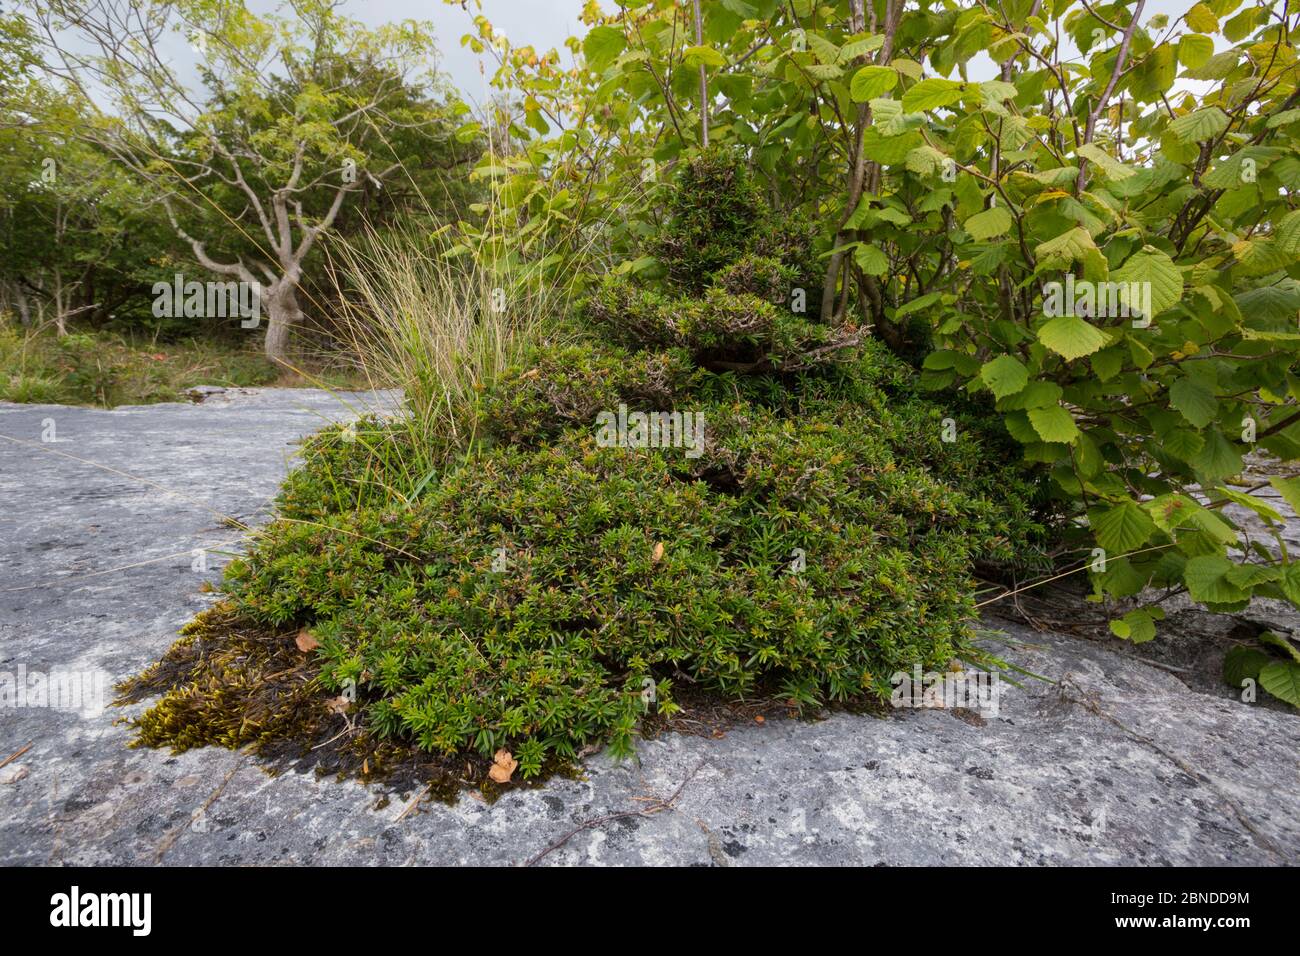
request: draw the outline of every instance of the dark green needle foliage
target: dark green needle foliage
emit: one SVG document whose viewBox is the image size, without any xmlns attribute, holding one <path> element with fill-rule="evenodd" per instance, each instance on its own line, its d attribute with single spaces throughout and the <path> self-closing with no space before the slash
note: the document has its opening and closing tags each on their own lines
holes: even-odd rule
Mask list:
<svg viewBox="0 0 1300 956">
<path fill-rule="evenodd" d="M 807 239 L 796 225 L 771 220 L 741 161 L 713 152 L 685 165 L 668 206 L 668 227 L 651 250 L 666 265 L 656 286 L 611 278 L 584 305 L 578 342 L 543 350 L 484 393 L 490 440 L 418 482 L 403 466 L 408 439 L 403 423 L 368 420 L 352 436 L 335 427 L 312 438 L 280 498 L 282 515 L 226 573 L 224 604 L 134 689 L 166 689 L 166 696 L 137 722 L 146 744 L 257 743 L 342 731 L 344 720 L 304 720 L 300 687 L 307 681 L 321 701 L 343 695 L 358 732 L 443 755 L 510 749 L 528 776 L 594 742 L 628 754 L 644 715 L 673 713 L 674 691 L 684 683 L 729 698 L 770 694 L 802 706 L 887 699 L 894 671 L 942 667 L 971 654 L 972 567 L 1023 558 L 1040 532 L 1036 488 L 1001 469 L 1011 453 L 982 423 L 993 418 L 969 400 L 922 397 L 913 371 L 857 329 L 819 324 Z M 600 441 L 599 415 L 629 411 L 691 413 L 704 419 L 702 447 L 632 447 Z M 246 651 L 252 640 L 275 643 L 302 666 L 302 680 L 270 693 L 262 679 L 274 664 Z M 294 645 L 304 628 L 317 645 L 304 655 Z M 808 291 L 804 311 L 791 309 L 797 287 Z M 253 658 L 261 669 L 252 681 L 241 662 Z"/>
</svg>

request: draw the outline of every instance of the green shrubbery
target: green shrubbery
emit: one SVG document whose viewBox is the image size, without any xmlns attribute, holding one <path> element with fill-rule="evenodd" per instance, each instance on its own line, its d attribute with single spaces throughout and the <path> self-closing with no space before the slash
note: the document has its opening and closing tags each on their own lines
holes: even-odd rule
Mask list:
<svg viewBox="0 0 1300 956">
<path fill-rule="evenodd" d="M 848 327 L 829 327 L 788 305 L 807 251 L 765 216 L 743 166 L 726 154 L 709 154 L 686 165 L 659 248 L 668 277 L 654 289 L 616 278 L 601 285 L 582 311 L 588 332 L 574 343 L 543 348 L 488 387 L 481 403 L 487 439 L 417 486 L 403 463 L 415 428 L 409 421 L 368 420 L 352 431 L 336 427 L 314 437 L 280 497 L 282 515 L 227 572 L 222 608 L 196 624 L 161 669 L 133 688 L 169 691 L 138 723 L 148 744 L 264 743 L 302 732 L 338 734 L 342 723 L 303 721 L 302 681 L 267 681 L 275 649 L 302 668 L 323 702 L 341 695 L 363 732 L 443 754 L 510 749 L 527 776 L 597 740 L 627 754 L 643 714 L 672 712 L 682 682 L 730 697 L 770 694 L 800 705 L 888 698 L 891 673 L 971 658 L 972 563 L 1024 560 L 1039 532 L 1035 484 L 1005 474 L 1006 440 L 984 431 L 985 407 L 937 404 L 919 393 L 915 371 Z M 627 447 L 598 443 L 597 417 L 620 407 L 703 416 L 704 440 L 700 447 Z"/>
<path fill-rule="evenodd" d="M 134 343 L 111 334 L 79 332 L 60 337 L 52 333 L 27 331 L 0 317 L 0 401 L 112 406 L 184 400 L 186 390 L 198 385 L 251 386 L 272 384 L 283 374 L 261 355 L 217 343 L 193 340 L 178 344 Z"/>
<path fill-rule="evenodd" d="M 522 223 L 510 248 L 524 254 L 550 236 L 572 244 L 597 233 L 629 274 L 655 275 L 671 245 L 633 259 L 632 246 L 662 223 L 661 171 L 709 143 L 743 149 L 766 200 L 792 220 L 815 225 L 810 285 L 829 324 L 854 319 L 911 364 L 923 366 L 921 382 L 944 397 L 956 390 L 992 397 L 989 413 L 1016 441 L 1007 462 L 1046 469 L 1063 518 L 1057 573 L 1087 579 L 1115 637 L 1137 643 L 1155 639 L 1163 600 L 1184 595 L 1214 613 L 1239 613 L 1260 597 L 1300 606 L 1300 568 L 1286 542 L 1278 501 L 1300 511 L 1300 79 L 1294 8 L 1278 0 L 1199 0 L 1157 10 L 1151 3 L 1012 0 L 992 4 L 894 0 L 787 3 L 771 0 L 701 4 L 701 38 L 683 50 L 679 3 L 657 0 L 629 10 L 589 7 L 579 63 L 512 44 L 484 17 L 469 42 L 499 52 L 495 82 L 525 104 L 524 163 L 480 162 L 498 203 Z M 721 242 L 733 249 L 749 223 L 718 198 Z M 1277 647 L 1287 676 L 1278 696 L 1300 706 L 1300 660 Z M 695 257 L 705 275 L 677 264 L 679 279 L 708 287 L 718 263 Z M 687 253 L 708 238 L 705 228 L 673 241 Z M 556 256 L 550 268 L 567 275 L 573 259 Z"/>
</svg>

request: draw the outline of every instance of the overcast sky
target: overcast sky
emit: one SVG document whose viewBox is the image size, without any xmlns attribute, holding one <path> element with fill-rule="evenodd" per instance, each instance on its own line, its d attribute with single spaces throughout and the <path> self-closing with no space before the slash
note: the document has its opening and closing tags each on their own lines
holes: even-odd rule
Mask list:
<svg viewBox="0 0 1300 956">
<path fill-rule="evenodd" d="M 411 19 L 430 21 L 434 24 L 442 57 L 441 67 L 468 98 L 475 102 L 483 100 L 483 78 L 479 71 L 479 57 L 459 43 L 463 34 L 475 32 L 472 22 L 472 13 L 436 0 L 347 0 L 343 8 L 348 15 L 369 25 Z M 584 34 L 586 29 L 579 18 L 584 0 L 483 0 L 483 14 L 516 45 L 532 45 L 540 51 L 561 47 L 567 36 Z M 260 0 L 249 5 L 256 9 L 275 9 L 276 0 Z M 604 0 L 602 6 L 609 12 L 617 8 L 612 0 Z M 490 78 L 491 66 L 485 64 Z"/>
<path fill-rule="evenodd" d="M 485 80 L 479 69 L 482 58 L 489 78 L 493 68 L 490 58 L 481 57 L 460 44 L 461 36 L 474 32 L 471 10 L 437 0 L 344 0 L 343 9 L 347 15 L 370 26 L 411 19 L 433 22 L 441 58 L 438 68 L 447 74 L 471 104 L 481 104 L 485 98 Z M 531 45 L 540 51 L 557 48 L 567 64 L 569 55 L 562 45 L 569 35 L 582 35 L 586 29 L 579 16 L 585 0 L 483 0 L 483 12 L 499 32 L 503 32 L 516 45 Z M 186 83 L 195 83 L 194 56 L 180 34 L 164 40 L 164 54 Z M 1145 24 L 1159 12 L 1174 18 L 1189 10 L 1196 0 L 1147 0 L 1141 17 Z M 967 67 L 971 80 L 989 79 L 997 73 L 987 54 L 981 53 Z M 249 8 L 258 13 L 283 12 L 284 0 L 246 0 Z M 606 11 L 616 10 L 615 0 L 599 0 Z M 1067 58 L 1074 56 L 1067 43 Z M 1196 85 L 1182 80 L 1179 85 Z"/>
<path fill-rule="evenodd" d="M 470 13 L 439 0 L 346 0 L 344 8 L 348 15 L 369 24 L 414 19 L 433 21 L 443 59 L 441 67 L 469 99 L 475 102 L 483 100 L 483 80 L 479 72 L 478 56 L 460 45 L 460 36 L 473 31 Z M 530 44 L 541 51 L 554 47 L 559 49 L 568 35 L 584 33 L 586 28 L 579 19 L 584 0 L 483 0 L 483 14 L 516 45 Z M 1144 23 L 1157 14 L 1164 13 L 1172 19 L 1184 13 L 1194 5 L 1195 0 L 1147 0 L 1141 17 Z M 256 10 L 275 9 L 277 0 L 254 0 L 249 5 Z M 617 8 L 614 0 L 601 0 L 602 8 L 611 12 Z M 978 70 L 971 69 L 971 79 L 979 79 Z"/>
</svg>

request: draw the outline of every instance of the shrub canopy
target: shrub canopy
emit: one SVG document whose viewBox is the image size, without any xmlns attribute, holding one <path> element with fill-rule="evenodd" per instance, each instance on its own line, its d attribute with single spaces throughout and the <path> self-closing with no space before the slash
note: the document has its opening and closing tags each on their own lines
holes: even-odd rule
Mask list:
<svg viewBox="0 0 1300 956">
<path fill-rule="evenodd" d="M 483 398 L 493 442 L 454 463 L 404 505 L 394 503 L 410 423 L 371 421 L 351 442 L 339 428 L 315 436 L 280 497 L 282 516 L 228 572 L 220 626 L 272 634 L 286 648 L 304 627 L 330 695 L 353 687 L 367 727 L 438 753 L 511 749 L 527 775 L 597 739 L 626 754 L 645 712 L 672 713 L 674 688 L 685 682 L 732 697 L 774 693 L 799 705 L 888 698 L 894 671 L 939 668 L 971 654 L 972 564 L 1023 556 L 1038 532 L 1033 485 L 1001 473 L 1009 443 L 986 431 L 987 407 L 942 407 L 919 395 L 916 373 L 877 344 L 790 309 L 791 283 L 805 270 L 807 250 L 762 205 L 743 164 L 727 153 L 708 153 L 684 165 L 658 252 L 669 259 L 665 280 L 653 289 L 619 277 L 600 286 L 583 310 L 586 333 L 574 344 L 545 348 L 493 386 Z M 296 710 L 266 702 L 264 684 L 236 679 L 222 653 L 223 691 L 215 695 L 193 633 L 177 654 L 189 670 L 173 676 L 171 692 L 139 722 L 146 742 L 180 744 L 276 739 Z M 639 447 L 634 427 L 612 441 L 597 426 L 640 411 L 691 423 L 681 442 Z M 248 687 L 243 703 L 229 687 Z"/>
</svg>

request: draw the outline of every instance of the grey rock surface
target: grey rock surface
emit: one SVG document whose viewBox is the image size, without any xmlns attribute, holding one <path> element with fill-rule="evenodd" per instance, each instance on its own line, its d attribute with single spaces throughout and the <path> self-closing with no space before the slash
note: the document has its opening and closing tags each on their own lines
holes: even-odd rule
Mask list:
<svg viewBox="0 0 1300 956">
<path fill-rule="evenodd" d="M 636 763 L 588 757 L 584 776 L 508 792 L 492 806 L 468 792 L 452 807 L 404 795 L 385 802 L 381 789 L 293 772 L 270 777 L 252 757 L 210 748 L 179 755 L 128 748 L 120 710 L 0 707 L 0 760 L 30 744 L 0 775 L 0 864 L 519 864 L 541 855 L 541 863 L 733 865 L 776 864 L 1295 864 L 1300 829 L 1300 718 L 1188 685 L 1177 671 L 1091 641 L 989 621 L 1002 656 L 1056 682 L 1005 686 L 998 714 L 978 718 L 943 710 L 902 710 L 886 719 L 838 713 L 819 721 L 775 720 L 732 728 L 720 740 L 670 734 L 642 743 Z M 336 396 L 313 390 L 249 389 L 215 393 L 200 404 L 171 404 L 111 410 L 0 404 L 0 653 L 0 674 L 100 671 L 108 682 L 136 673 L 166 650 L 180 625 L 211 601 L 198 587 L 215 579 L 239 536 L 221 518 L 263 519 L 299 437 L 360 408 L 389 405 L 392 396 Z"/>
</svg>

